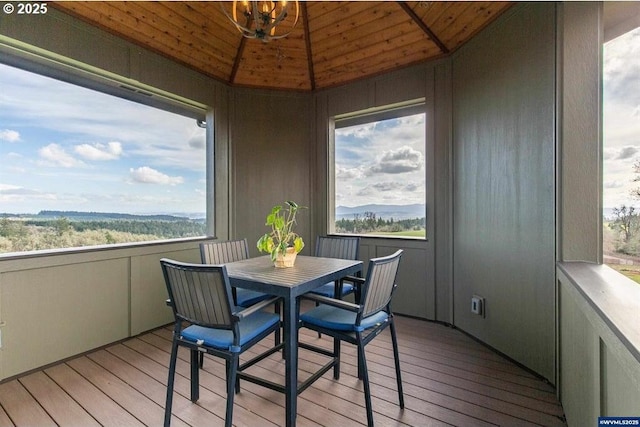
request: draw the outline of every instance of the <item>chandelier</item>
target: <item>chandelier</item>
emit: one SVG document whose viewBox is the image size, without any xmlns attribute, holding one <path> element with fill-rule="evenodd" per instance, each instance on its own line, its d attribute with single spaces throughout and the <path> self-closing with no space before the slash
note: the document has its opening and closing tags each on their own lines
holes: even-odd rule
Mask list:
<svg viewBox="0 0 640 427">
<path fill-rule="evenodd" d="M 259 39 L 265 42 L 285 37 L 291 32 L 297 23 L 299 16 L 299 4 L 297 0 L 292 2 L 282 1 L 233 1 L 232 6 L 231 13 L 227 10 L 228 6 L 228 2 L 222 3 L 221 6 L 224 13 L 231 21 L 244 37 Z M 289 10 L 293 2 L 295 9 L 295 17 L 289 15 Z"/>
</svg>

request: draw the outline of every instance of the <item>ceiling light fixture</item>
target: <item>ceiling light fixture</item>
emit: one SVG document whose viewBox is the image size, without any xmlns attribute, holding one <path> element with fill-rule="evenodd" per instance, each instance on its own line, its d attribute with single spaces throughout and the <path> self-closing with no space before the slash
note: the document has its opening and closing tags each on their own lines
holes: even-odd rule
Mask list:
<svg viewBox="0 0 640 427">
<path fill-rule="evenodd" d="M 232 1 L 231 13 L 227 10 L 229 2 L 224 2 L 221 6 L 224 13 L 232 22 L 244 37 L 259 39 L 265 42 L 282 38 L 288 35 L 296 25 L 299 17 L 299 4 L 297 0 L 292 2 L 283 1 Z M 293 2 L 295 9 L 295 15 L 288 12 Z"/>
</svg>

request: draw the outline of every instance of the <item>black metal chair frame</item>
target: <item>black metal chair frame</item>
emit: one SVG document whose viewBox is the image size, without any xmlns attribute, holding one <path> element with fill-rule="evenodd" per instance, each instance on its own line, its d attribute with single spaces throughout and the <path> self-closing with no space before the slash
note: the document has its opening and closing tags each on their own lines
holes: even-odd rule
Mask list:
<svg viewBox="0 0 640 427">
<path fill-rule="evenodd" d="M 359 256 L 359 249 L 360 237 L 356 236 L 318 236 L 316 240 L 315 256 L 319 257 L 340 258 L 344 259 L 357 260 Z M 351 282 L 348 278 L 343 278 L 335 282 L 335 298 L 341 299 L 344 295 L 342 295 L 343 285 L 345 280 Z M 356 301 L 358 297 L 357 292 L 357 287 L 354 287 L 354 293 L 356 293 Z M 309 292 L 315 294 L 314 290 Z"/>
<path fill-rule="evenodd" d="M 376 307 L 369 307 L 372 277 L 376 275 L 378 270 L 381 266 L 394 262 L 398 264 L 403 250 L 399 250 L 390 256 L 371 259 L 369 263 L 367 278 L 352 277 L 348 278 L 361 286 L 359 303 L 355 304 L 342 300 L 329 298 L 320 295 L 306 294 L 303 298 L 313 300 L 322 304 L 328 304 L 335 307 L 357 313 L 355 324 L 358 328 L 363 320 L 382 311 L 387 312 L 386 321 L 382 322 L 362 331 L 342 331 L 305 322 L 302 318 L 299 327 L 305 327 L 330 336 L 334 338 L 334 350 L 330 351 L 307 343 L 300 343 L 299 346 L 328 356 L 332 359 L 320 369 L 322 373 L 334 367 L 334 379 L 338 380 L 340 375 L 340 342 L 344 341 L 357 346 L 358 350 L 358 377 L 363 380 L 368 426 L 373 426 L 373 414 L 369 381 L 364 348 L 370 342 L 388 326 L 391 334 L 394 356 L 399 403 L 400 408 L 404 408 L 404 403 L 397 337 L 391 305 L 392 296 L 397 287 L 395 280 L 397 273 L 397 264 L 392 277 L 386 278 L 394 282 L 384 302 Z M 378 292 L 377 288 L 372 292 Z M 376 299 L 375 294 L 371 298 Z"/>
<path fill-rule="evenodd" d="M 223 264 L 248 259 L 249 255 L 247 238 L 234 240 L 224 241 L 203 242 L 199 245 L 202 264 Z M 277 346 L 281 344 L 281 334 L 279 329 L 275 334 L 274 343 Z M 233 301 L 237 305 L 237 288 L 232 286 Z M 280 315 L 280 305 L 277 301 L 274 306 L 274 311 Z M 201 368 L 203 363 L 203 358 L 201 358 Z M 211 250 L 217 247 L 217 251 Z"/>
<path fill-rule="evenodd" d="M 274 297 L 251 306 L 240 311 L 234 311 L 235 305 L 232 299 L 229 279 L 224 265 L 208 265 L 184 263 L 164 258 L 160 260 L 169 296 L 168 303 L 173 311 L 175 320 L 166 394 L 164 426 L 170 427 L 174 384 L 178 348 L 181 346 L 190 349 L 190 368 L 191 382 L 190 395 L 191 401 L 196 402 L 199 398 L 199 389 L 200 355 L 205 353 L 225 359 L 227 378 L 227 398 L 225 426 L 231 427 L 234 401 L 234 394 L 240 391 L 240 372 L 281 349 L 283 344 L 273 347 L 266 351 L 241 364 L 239 362 L 240 355 L 273 332 L 279 331 L 280 322 L 275 323 L 241 346 L 239 324 L 242 320 L 276 302 L 280 298 Z M 233 343 L 231 348 L 227 350 L 210 346 L 200 342 L 195 342 L 182 338 L 182 332 L 186 325 L 197 325 L 207 328 L 229 330 L 233 332 Z M 190 300 L 192 315 L 185 314 L 176 306 L 173 281 L 176 274 L 183 274 L 182 279 L 188 282 L 187 286 L 194 288 Z M 199 285 L 201 291 L 185 276 L 191 273 L 198 275 L 219 275 L 224 282 L 224 295 L 213 295 L 202 291 L 203 286 Z M 212 315 L 209 309 L 215 305 L 214 300 L 218 302 L 220 313 L 216 312 L 215 317 L 224 319 L 216 324 L 205 321 L 204 317 Z M 199 315 L 206 311 L 206 315 Z"/>
</svg>

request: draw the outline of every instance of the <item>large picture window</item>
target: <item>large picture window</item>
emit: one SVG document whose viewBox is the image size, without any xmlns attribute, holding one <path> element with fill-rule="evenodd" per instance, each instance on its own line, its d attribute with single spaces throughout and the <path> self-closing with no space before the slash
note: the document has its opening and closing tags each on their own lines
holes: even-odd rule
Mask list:
<svg viewBox="0 0 640 427">
<path fill-rule="evenodd" d="M 604 262 L 636 281 L 640 283 L 640 102 L 640 26 L 604 43 L 603 50 L 603 237 L 603 248 Z"/>
<path fill-rule="evenodd" d="M 0 63 L 0 232 L 0 253 L 158 240 L 206 235 L 206 129 L 201 122 L 206 118 L 203 110 L 200 123 L 191 111 L 187 117 L 171 106 L 172 112 L 9 66 Z"/>
<path fill-rule="evenodd" d="M 354 114 L 335 118 L 333 180 L 333 215 L 330 231 L 334 233 L 407 238 L 426 238 L 425 179 L 425 137 L 426 131 L 424 103 L 400 108 L 393 108 L 366 114 Z"/>
</svg>

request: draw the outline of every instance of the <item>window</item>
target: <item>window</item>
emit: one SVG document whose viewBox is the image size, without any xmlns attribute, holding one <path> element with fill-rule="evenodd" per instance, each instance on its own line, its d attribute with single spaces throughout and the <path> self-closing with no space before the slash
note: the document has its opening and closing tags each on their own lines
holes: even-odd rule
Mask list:
<svg viewBox="0 0 640 427">
<path fill-rule="evenodd" d="M 334 152 L 332 169 L 333 189 L 329 231 L 335 233 L 410 238 L 426 238 L 425 146 L 426 130 L 424 103 L 396 108 L 390 108 L 366 114 L 353 114 L 336 117 L 333 146 Z"/>
<path fill-rule="evenodd" d="M 640 282 L 640 93 L 640 26 L 604 44 L 603 55 L 603 143 L 604 147 L 603 178 L 603 225 L 603 251 L 605 263 Z"/>
<path fill-rule="evenodd" d="M 0 253 L 145 241 L 206 235 L 206 130 L 202 124 L 206 113 L 167 104 L 163 110 L 146 104 L 164 105 L 157 97 L 135 88 L 117 89 L 151 101 L 145 104 L 30 72 L 4 64 L 0 64 L 0 224 Z"/>
</svg>

